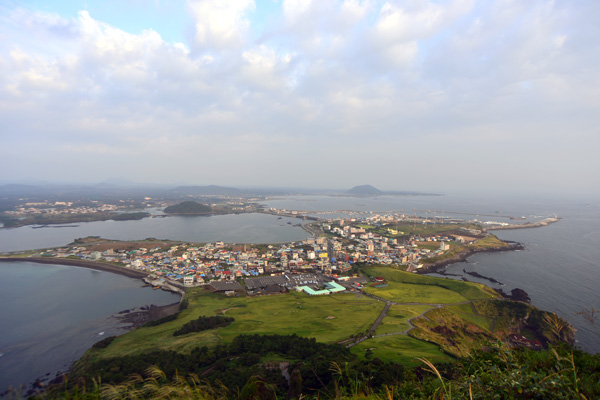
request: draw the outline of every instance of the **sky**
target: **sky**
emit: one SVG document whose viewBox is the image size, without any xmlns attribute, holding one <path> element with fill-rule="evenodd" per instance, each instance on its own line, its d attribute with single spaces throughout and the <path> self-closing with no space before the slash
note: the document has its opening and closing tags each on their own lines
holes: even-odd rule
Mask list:
<svg viewBox="0 0 600 400">
<path fill-rule="evenodd" d="M 4 0 L 0 4 L 0 182 L 98 182 L 116 178 L 144 182 L 236 186 L 342 188 L 368 183 L 383 190 L 548 194 L 600 194 L 600 2 L 596 0 L 428 0 L 140 0 L 30 1 Z"/>
</svg>

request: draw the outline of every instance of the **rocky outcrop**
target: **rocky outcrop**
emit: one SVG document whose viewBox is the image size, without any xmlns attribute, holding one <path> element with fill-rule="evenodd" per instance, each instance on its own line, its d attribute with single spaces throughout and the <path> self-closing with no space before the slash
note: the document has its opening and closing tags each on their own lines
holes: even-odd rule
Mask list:
<svg viewBox="0 0 600 400">
<path fill-rule="evenodd" d="M 434 272 L 449 264 L 466 261 L 471 255 L 478 253 L 497 252 L 518 250 L 522 250 L 525 248 L 519 242 L 505 242 L 507 245 L 482 248 L 465 248 L 453 255 L 430 263 L 425 263 L 417 272 L 421 274 Z"/>
</svg>

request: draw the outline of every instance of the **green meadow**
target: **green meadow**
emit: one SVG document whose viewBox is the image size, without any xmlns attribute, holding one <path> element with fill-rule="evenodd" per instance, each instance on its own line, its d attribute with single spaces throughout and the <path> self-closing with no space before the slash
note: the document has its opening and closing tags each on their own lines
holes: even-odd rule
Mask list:
<svg viewBox="0 0 600 400">
<path fill-rule="evenodd" d="M 352 347 L 351 351 L 360 357 L 365 357 L 368 349 L 372 351 L 372 356 L 380 359 L 385 362 L 395 362 L 410 366 L 424 365 L 416 359 L 418 357 L 425 358 L 436 364 L 453 360 L 453 358 L 447 355 L 435 344 L 413 338 L 413 337 L 402 335 L 391 335 L 382 337 L 372 338 Z"/>
<path fill-rule="evenodd" d="M 389 309 L 387 314 L 375 332 L 375 335 L 379 335 L 406 331 L 411 328 L 411 326 L 408 321 L 412 318 L 416 317 L 432 308 L 430 305 L 392 305 Z"/>
<path fill-rule="evenodd" d="M 389 266 L 368 267 L 364 271 L 371 276 L 379 276 L 385 278 L 388 283 L 387 287 L 381 288 L 365 287 L 365 292 L 376 295 L 385 299 L 401 303 L 417 303 L 440 304 L 456 303 L 480 299 L 487 299 L 499 297 L 493 290 L 481 284 L 427 276 L 410 273 Z"/>
<path fill-rule="evenodd" d="M 282 295 L 251 297 L 227 297 L 202 291 L 198 289 L 189 289 L 187 295 L 189 307 L 181 313 L 177 319 L 157 326 L 140 328 L 118 337 L 112 344 L 102 351 L 102 357 L 118 356 L 157 350 L 172 350 L 186 352 L 197 346 L 212 346 L 222 343 L 230 343 L 238 334 L 296 334 L 300 336 L 315 337 L 319 342 L 332 343 L 343 340 L 353 335 L 364 332 L 371 326 L 384 307 L 384 303 L 366 297 L 353 294 L 338 294 L 326 296 L 309 296 L 303 293 L 293 292 Z M 234 322 L 227 327 L 174 337 L 173 332 L 186 323 L 201 316 L 208 316 L 222 314 L 235 318 Z"/>
<path fill-rule="evenodd" d="M 88 358 L 104 358 L 145 353 L 157 350 L 170 350 L 186 353 L 199 346 L 213 346 L 232 342 L 234 337 L 241 334 L 295 334 L 306 337 L 314 337 L 317 341 L 325 343 L 336 343 L 355 336 L 361 336 L 370 328 L 384 308 L 385 303 L 357 293 L 345 293 L 321 296 L 312 296 L 299 292 L 268 296 L 247 297 L 243 296 L 231 297 L 210 293 L 198 288 L 187 290 L 186 296 L 189 306 L 179 314 L 176 319 L 159 325 L 139 328 L 118 337 L 105 349 L 91 349 L 87 354 Z M 426 304 L 444 304 L 459 303 L 479 299 L 492 299 L 496 295 L 484 285 L 418 275 L 404 272 L 389 266 L 375 266 L 364 269 L 368 275 L 385 277 L 390 286 L 380 289 L 369 287 L 364 290 L 380 297 L 402 303 L 417 303 L 391 306 L 387 315 L 377 329 L 375 335 L 403 332 L 410 328 L 409 320 L 435 307 Z M 373 354 L 383 360 L 412 363 L 417 356 L 438 360 L 447 360 L 436 345 L 403 334 L 369 339 L 356 346 L 354 351 L 361 356 L 367 348 L 374 348 Z M 172 333 L 185 324 L 201 316 L 226 315 L 235 319 L 229 326 L 176 336 Z M 469 304 L 451 307 L 454 314 L 483 327 L 489 329 L 491 319 L 475 314 Z"/>
</svg>

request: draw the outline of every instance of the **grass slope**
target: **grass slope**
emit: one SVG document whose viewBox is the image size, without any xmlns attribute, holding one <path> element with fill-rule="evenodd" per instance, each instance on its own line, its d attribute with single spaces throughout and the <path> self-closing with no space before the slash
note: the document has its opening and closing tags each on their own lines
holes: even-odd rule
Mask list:
<svg viewBox="0 0 600 400">
<path fill-rule="evenodd" d="M 384 308 L 384 303 L 365 296 L 353 294 L 338 294 L 326 296 L 309 296 L 303 293 L 294 292 L 283 295 L 248 297 L 228 297 L 214 294 L 198 289 L 189 289 L 185 296 L 190 306 L 179 314 L 177 319 L 160 325 L 140 328 L 118 337 L 105 349 L 91 349 L 85 356 L 89 360 L 145 353 L 156 350 L 171 350 L 186 353 L 199 346 L 215 346 L 219 344 L 232 342 L 235 337 L 241 334 L 295 334 L 306 337 L 313 337 L 319 342 L 334 343 L 367 331 Z M 366 272 L 371 275 L 385 277 L 389 283 L 388 288 L 366 290 L 383 298 L 407 303 L 448 304 L 474 300 L 495 298 L 495 293 L 483 285 L 418 275 L 401 271 L 392 267 L 367 267 Z M 374 355 L 383 360 L 391 360 L 412 365 L 416 356 L 443 361 L 448 359 L 435 343 L 447 348 L 439 338 L 433 338 L 429 332 L 432 327 L 423 326 L 414 336 L 395 335 L 369 339 L 354 347 L 352 351 L 362 355 L 367 348 L 374 348 Z M 408 321 L 433 307 L 425 304 L 392 305 L 376 332 L 375 335 L 403 332 L 410 328 Z M 481 325 L 477 332 L 490 332 L 490 317 L 475 314 L 470 304 L 443 311 L 448 320 L 465 327 Z M 174 337 L 172 333 L 183 325 L 201 316 L 224 315 L 235 318 L 229 326 Z M 423 317 L 413 321 L 427 321 Z"/>
<path fill-rule="evenodd" d="M 366 331 L 373 323 L 385 305 L 365 296 L 357 297 L 353 294 L 339 294 L 327 296 L 312 296 L 294 292 L 284 295 L 252 297 L 226 297 L 209 293 L 196 289 L 189 289 L 187 296 L 190 306 L 183 311 L 176 320 L 157 326 L 140 328 L 119 337 L 101 353 L 101 357 L 107 357 L 146 352 L 159 349 L 186 352 L 197 346 L 213 346 L 220 343 L 230 343 L 238 334 L 290 334 L 295 333 L 301 336 L 314 337 L 320 342 L 333 343 L 344 339 L 354 334 Z M 172 333 L 186 323 L 202 315 L 209 316 L 224 313 L 236 320 L 227 327 L 174 337 Z"/>
<path fill-rule="evenodd" d="M 379 335 L 392 333 L 403 332 L 411 328 L 411 326 L 408 322 L 408 320 L 417 316 L 431 309 L 433 306 L 425 305 L 392 305 L 388 311 L 386 316 L 376 330 L 375 335 Z"/>
<path fill-rule="evenodd" d="M 369 287 L 365 288 L 366 292 L 376 295 L 385 299 L 403 303 L 418 303 L 441 304 L 455 303 L 480 299 L 486 299 L 497 298 L 498 296 L 494 291 L 484 285 L 470 282 L 465 282 L 448 279 L 425 276 L 406 272 L 391 267 L 384 266 L 380 267 L 370 267 L 365 269 L 366 273 L 372 276 L 380 276 L 385 278 L 388 282 L 388 287 L 384 288 L 375 288 Z"/>
<path fill-rule="evenodd" d="M 353 347 L 351 351 L 360 357 L 365 357 L 366 351 L 371 348 L 373 357 L 376 357 L 385 362 L 394 362 L 403 364 L 412 367 L 423 364 L 419 361 L 415 359 L 418 357 L 425 358 L 435 363 L 448 362 L 454 359 L 448 355 L 444 354 L 436 344 L 426 342 L 409 336 L 399 335 L 394 335 L 369 339 Z"/>
</svg>

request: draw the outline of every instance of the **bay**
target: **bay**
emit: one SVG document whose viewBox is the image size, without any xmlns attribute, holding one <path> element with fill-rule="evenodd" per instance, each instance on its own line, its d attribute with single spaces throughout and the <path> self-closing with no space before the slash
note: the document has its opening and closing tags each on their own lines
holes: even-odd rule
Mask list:
<svg viewBox="0 0 600 400">
<path fill-rule="evenodd" d="M 141 280 L 106 272 L 71 266 L 40 264 L 25 262 L 1 262 L 0 267 L 0 331 L 0 394 L 12 386 L 17 389 L 20 385 L 28 386 L 38 378 L 52 379 L 59 373 L 66 372 L 83 353 L 96 342 L 106 337 L 121 334 L 129 330 L 131 326 L 111 316 L 124 310 L 151 304 L 159 306 L 179 302 L 180 296 L 173 293 L 142 286 Z"/>
<path fill-rule="evenodd" d="M 162 239 L 191 242 L 209 242 L 222 241 L 230 243 L 273 243 L 297 241 L 307 238 L 309 234 L 297 225 L 303 222 L 299 219 L 286 217 L 280 218 L 272 215 L 256 213 L 209 216 L 172 216 L 156 218 L 146 218 L 135 221 L 102 221 L 83 223 L 75 223 L 62 227 L 49 226 L 38 228 L 31 226 L 0 229 L 0 252 L 28 250 L 62 246 L 72 242 L 76 238 L 95 236 L 117 240 L 138 240 L 150 237 Z"/>
</svg>

